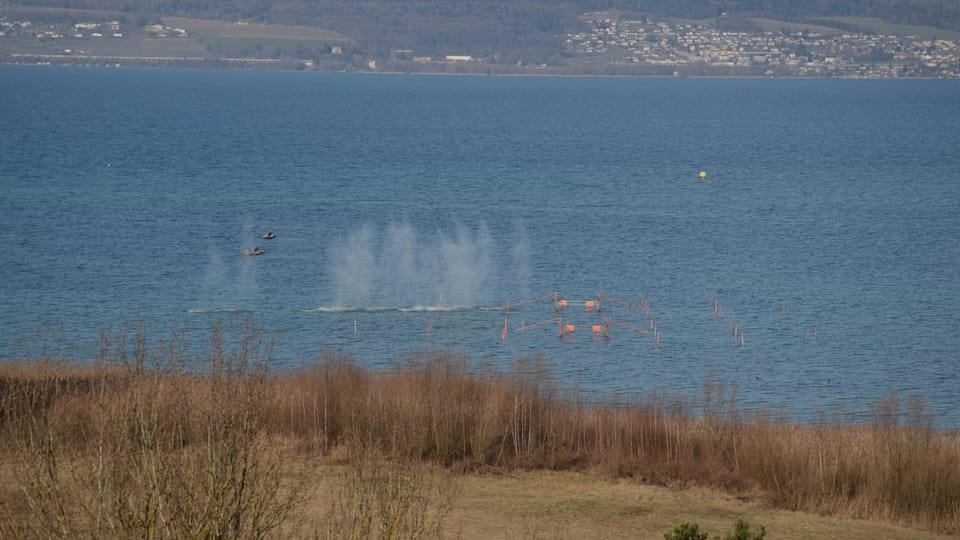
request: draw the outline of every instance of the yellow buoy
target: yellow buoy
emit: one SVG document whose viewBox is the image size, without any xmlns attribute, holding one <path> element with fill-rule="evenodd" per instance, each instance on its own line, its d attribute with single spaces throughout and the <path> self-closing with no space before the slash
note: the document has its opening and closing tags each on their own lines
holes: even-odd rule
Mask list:
<svg viewBox="0 0 960 540">
<path fill-rule="evenodd" d="M 703 180 L 707 179 L 707 173 L 706 171 L 702 171 L 699 173 L 699 177 L 702 181 Z"/>
</svg>

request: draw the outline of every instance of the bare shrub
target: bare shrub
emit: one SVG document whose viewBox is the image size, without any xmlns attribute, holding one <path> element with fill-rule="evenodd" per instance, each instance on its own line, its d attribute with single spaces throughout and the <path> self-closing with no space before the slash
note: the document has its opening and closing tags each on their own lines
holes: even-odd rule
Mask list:
<svg viewBox="0 0 960 540">
<path fill-rule="evenodd" d="M 208 373 L 198 375 L 185 372 L 183 357 L 159 355 L 181 350 L 175 339 L 154 353 L 147 351 L 141 327 L 134 339 L 132 354 L 128 354 L 124 335 L 102 339 L 102 360 L 81 383 L 65 384 L 61 377 L 7 378 L 3 399 L 3 451 L 14 463 L 24 507 L 0 526 L 1 536 L 55 537 L 100 536 L 153 538 L 202 537 L 262 538 L 275 529 L 290 515 L 304 486 L 280 482 L 281 454 L 267 445 L 263 414 L 270 408 L 257 331 L 250 327 L 237 347 L 225 349 L 219 326 L 204 362 Z"/>
<path fill-rule="evenodd" d="M 337 480 L 338 489 L 329 500 L 322 536 L 326 538 L 349 539 L 397 539 L 443 538 L 442 525 L 461 490 L 461 483 L 449 473 L 431 473 L 422 464 L 407 461 L 396 457 L 384 461 L 371 455 L 355 461 Z"/>
<path fill-rule="evenodd" d="M 285 435 L 304 441 L 302 447 L 321 448 L 331 456 L 373 451 L 467 469 L 494 467 L 594 469 L 655 483 L 693 483 L 735 490 L 760 488 L 778 506 L 792 509 L 887 519 L 947 532 L 960 531 L 960 447 L 955 436 L 933 430 L 931 420 L 918 398 L 911 398 L 906 414 L 888 402 L 878 405 L 879 420 L 872 427 L 830 422 L 801 425 L 765 413 L 747 417 L 737 410 L 736 391 L 708 377 L 698 408 L 677 396 L 656 394 L 628 403 L 586 404 L 575 394 L 563 394 L 553 386 L 542 361 L 518 361 L 509 371 L 471 370 L 465 358 L 443 353 L 413 357 L 409 363 L 389 372 L 362 371 L 345 358 L 326 356 L 308 370 L 279 376 L 273 381 L 280 396 L 270 424 Z"/>
<path fill-rule="evenodd" d="M 760 490 L 774 505 L 790 509 L 889 520 L 948 533 L 960 532 L 960 436 L 936 429 L 920 398 L 892 396 L 876 404 L 874 423 L 860 426 L 825 418 L 805 426 L 768 414 L 745 416 L 736 409 L 736 392 L 708 377 L 700 401 L 655 393 L 630 402 L 595 404 L 556 389 L 542 359 L 520 360 L 508 370 L 472 369 L 465 357 L 444 353 L 417 356 L 392 371 L 361 370 L 347 358 L 326 353 L 308 369 L 267 375 L 263 367 L 268 351 L 258 330 L 248 327 L 216 334 L 201 359 L 186 358 L 183 342 L 176 337 L 148 351 L 140 329 L 133 335 L 104 336 L 100 361 L 81 369 L 62 365 L 4 366 L 0 374 L 0 474 L 15 478 L 18 496 L 0 493 L 0 537 L 129 536 L 264 536 L 290 517 L 305 486 L 295 481 L 281 481 L 282 460 L 290 450 L 358 467 L 347 484 L 359 486 L 342 500 L 352 517 L 342 531 L 398 530 L 377 521 L 386 514 L 434 515 L 415 506 L 425 488 L 410 469 L 417 462 L 465 471 L 489 468 L 589 469 L 657 484 L 701 484 L 732 490 Z M 403 465 L 396 472 L 379 464 L 378 457 Z M 402 525 L 403 535 L 424 527 Z"/>
</svg>

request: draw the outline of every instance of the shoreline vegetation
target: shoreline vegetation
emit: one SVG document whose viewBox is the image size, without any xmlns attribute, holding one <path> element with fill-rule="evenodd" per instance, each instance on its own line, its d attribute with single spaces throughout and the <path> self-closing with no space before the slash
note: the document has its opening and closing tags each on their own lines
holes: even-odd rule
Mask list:
<svg viewBox="0 0 960 540">
<path fill-rule="evenodd" d="M 533 78 L 589 79 L 593 78 L 612 79 L 673 79 L 708 80 L 866 80 L 862 77 L 828 76 L 809 76 L 748 74 L 682 75 L 670 73 L 650 74 L 623 73 L 608 69 L 579 73 L 568 72 L 560 69 L 538 68 L 469 71 L 456 69 L 415 71 L 398 69 L 370 71 L 337 69 L 333 70 L 315 69 L 305 71 L 297 60 L 241 58 L 218 59 L 182 58 L 168 57 L 147 59 L 135 58 L 105 57 L 97 61 L 76 61 L 75 57 L 66 57 L 62 55 L 44 55 L 10 54 L 6 60 L 0 55 L 0 65 L 50 67 L 128 69 L 174 69 L 221 70 L 259 72 L 293 72 L 323 74 L 352 74 L 376 76 L 427 76 Z M 949 79 L 933 76 L 917 76 L 906 78 L 893 78 L 884 80 L 909 81 L 940 81 Z"/>
<path fill-rule="evenodd" d="M 599 65 L 569 69 L 557 66 L 528 66 L 520 67 L 499 65 L 471 66 L 439 63 L 429 66 L 408 64 L 398 65 L 385 64 L 375 70 L 337 67 L 306 67 L 302 60 L 294 59 L 251 58 L 151 57 L 118 56 L 82 57 L 63 54 L 9 53 L 0 55 L 0 65 L 130 69 L 187 69 L 267 72 L 339 73 L 398 76 L 524 77 L 650 79 L 822 80 L 893 80 L 908 81 L 953 79 L 936 75 L 912 75 L 908 77 L 873 78 L 856 75 L 843 75 L 829 74 L 811 75 L 715 72 L 693 74 L 658 68 L 637 70 L 626 67 Z"/>
<path fill-rule="evenodd" d="M 269 373 L 270 347 L 262 331 L 249 325 L 233 333 L 218 327 L 202 351 L 193 351 L 177 336 L 149 345 L 144 330 L 101 336 L 99 357 L 92 362 L 10 361 L 0 363 L 0 534 L 5 538 L 64 537 L 266 537 L 305 534 L 320 537 L 445 537 L 472 518 L 455 504 L 463 496 L 481 506 L 500 494 L 477 499 L 496 477 L 532 477 L 549 501 L 564 477 L 580 486 L 644 490 L 670 489 L 672 494 L 705 490 L 758 503 L 765 513 L 783 510 L 807 513 L 809 520 L 852 518 L 924 530 L 934 534 L 960 534 L 960 432 L 937 429 L 919 397 L 890 396 L 872 405 L 873 421 L 865 426 L 824 421 L 803 426 L 768 414 L 743 414 L 737 411 L 736 391 L 708 378 L 696 400 L 655 393 L 629 403 L 596 404 L 554 387 L 540 359 L 520 359 L 508 370 L 472 366 L 466 358 L 449 353 L 420 354 L 390 371 L 359 368 L 351 359 L 325 352 L 310 368 Z M 513 530 L 508 536 L 542 537 L 550 531 Z M 679 522 L 644 534 L 660 537 Z M 710 530 L 730 529 L 735 518 L 724 521 Z"/>
</svg>

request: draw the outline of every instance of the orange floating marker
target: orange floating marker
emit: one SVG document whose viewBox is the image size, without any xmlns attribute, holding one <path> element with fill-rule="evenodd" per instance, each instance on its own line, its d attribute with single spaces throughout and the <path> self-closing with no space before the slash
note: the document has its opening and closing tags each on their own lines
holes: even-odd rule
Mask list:
<svg viewBox="0 0 960 540">
<path fill-rule="evenodd" d="M 585 307 L 586 311 L 593 311 L 595 305 L 595 301 L 591 300 L 587 300 L 586 302 L 585 300 Z"/>
<path fill-rule="evenodd" d="M 564 331 L 567 333 L 573 333 L 575 329 L 575 325 L 571 324 L 565 324 L 564 327 Z"/>
</svg>

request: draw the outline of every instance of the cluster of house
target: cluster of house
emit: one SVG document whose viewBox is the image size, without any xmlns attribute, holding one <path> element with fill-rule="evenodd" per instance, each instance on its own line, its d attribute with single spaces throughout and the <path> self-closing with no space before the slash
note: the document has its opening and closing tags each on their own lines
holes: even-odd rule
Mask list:
<svg viewBox="0 0 960 540">
<path fill-rule="evenodd" d="M 16 20 L 12 21 L 0 17 L 0 37 L 22 37 L 42 39 L 51 39 L 72 38 L 76 39 L 95 38 L 123 38 L 125 34 L 120 21 L 96 22 L 80 22 L 71 24 L 43 23 L 37 23 L 27 20 Z M 188 37 L 187 31 L 182 28 L 174 28 L 158 24 L 143 27 L 142 31 L 149 37 L 163 38 L 168 37 Z"/>
<path fill-rule="evenodd" d="M 570 50 L 616 64 L 675 66 L 689 71 L 696 66 L 752 75 L 862 77 L 866 78 L 931 77 L 953 78 L 960 77 L 960 43 L 956 40 L 843 32 L 823 33 L 800 31 L 760 32 L 756 33 L 724 31 L 695 24 L 670 24 L 645 20 L 623 20 L 586 16 L 584 31 L 566 36 L 565 46 Z"/>
<path fill-rule="evenodd" d="M 159 24 L 155 24 L 143 27 L 148 36 L 159 38 L 172 37 L 183 37 L 181 38 L 189 37 L 187 30 L 183 28 L 166 26 Z"/>
</svg>

